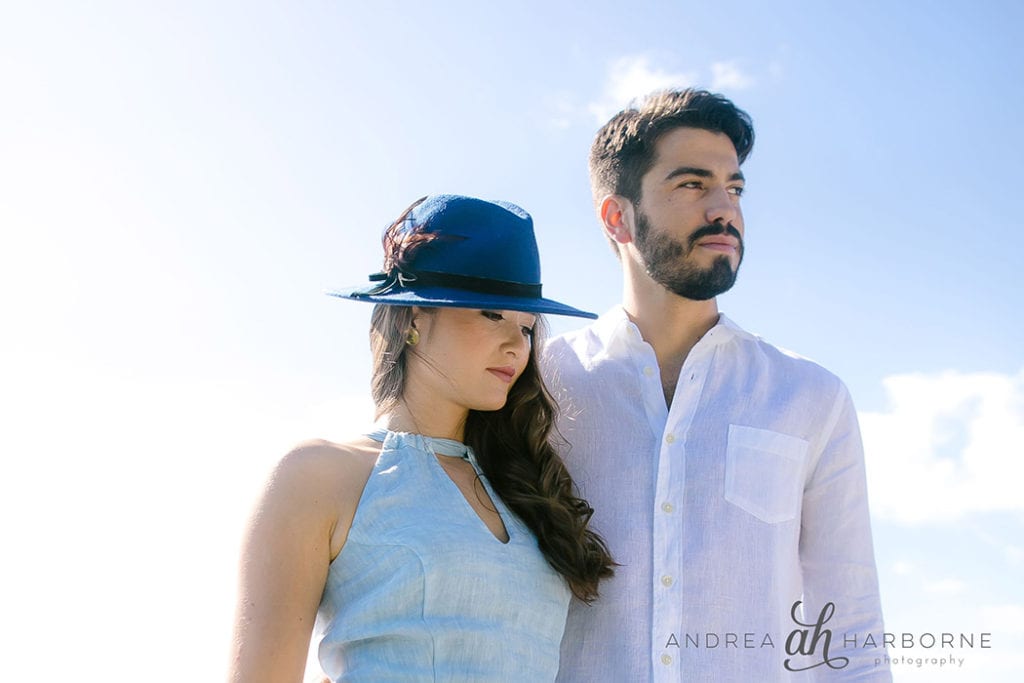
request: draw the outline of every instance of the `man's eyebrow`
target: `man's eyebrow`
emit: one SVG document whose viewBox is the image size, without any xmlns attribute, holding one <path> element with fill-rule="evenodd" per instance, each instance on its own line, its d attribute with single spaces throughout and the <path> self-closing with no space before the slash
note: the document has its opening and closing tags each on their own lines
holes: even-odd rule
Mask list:
<svg viewBox="0 0 1024 683">
<path fill-rule="evenodd" d="M 674 169 L 666 175 L 664 181 L 669 181 L 679 176 L 687 175 L 691 175 L 704 178 L 709 178 L 713 176 L 713 174 L 710 170 L 702 168 L 685 166 L 681 166 Z"/>
<path fill-rule="evenodd" d="M 666 175 L 664 181 L 667 182 L 680 176 L 689 175 L 705 178 L 710 178 L 714 176 L 713 172 L 707 169 L 696 167 L 682 166 L 674 169 Z M 741 172 L 738 171 L 729 176 L 728 181 L 745 181 L 745 178 Z"/>
</svg>

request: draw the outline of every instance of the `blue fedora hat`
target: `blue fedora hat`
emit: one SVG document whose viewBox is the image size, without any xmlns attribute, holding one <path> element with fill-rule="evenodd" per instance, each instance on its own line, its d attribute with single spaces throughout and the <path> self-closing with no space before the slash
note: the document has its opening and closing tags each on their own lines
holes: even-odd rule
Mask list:
<svg viewBox="0 0 1024 683">
<path fill-rule="evenodd" d="M 416 245 L 405 249 L 405 256 L 387 270 L 368 276 L 373 285 L 328 292 L 332 296 L 382 304 L 413 306 L 497 309 L 596 318 L 594 314 L 542 297 L 539 256 L 530 215 L 514 204 L 456 195 L 436 195 L 424 198 L 410 209 L 397 225 L 385 232 L 385 250 L 400 250 L 398 245 Z"/>
</svg>

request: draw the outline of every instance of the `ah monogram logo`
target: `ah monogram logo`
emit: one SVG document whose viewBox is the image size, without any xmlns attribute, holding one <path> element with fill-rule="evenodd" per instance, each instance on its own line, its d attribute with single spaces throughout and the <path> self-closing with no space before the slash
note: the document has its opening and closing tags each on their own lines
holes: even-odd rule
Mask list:
<svg viewBox="0 0 1024 683">
<path fill-rule="evenodd" d="M 803 671 L 827 664 L 831 669 L 841 669 L 849 665 L 849 658 L 843 656 L 830 658 L 829 649 L 832 638 L 832 631 L 823 627 L 831 618 L 835 611 L 835 605 L 831 602 L 826 603 L 823 607 L 816 622 L 807 624 L 800 621 L 797 614 L 801 601 L 796 601 L 791 608 L 791 619 L 800 627 L 793 630 L 786 639 L 785 646 L 786 653 L 792 656 L 784 661 L 784 667 L 791 672 Z M 819 643 L 822 647 L 822 661 L 802 667 L 791 665 L 795 655 L 815 656 Z"/>
</svg>

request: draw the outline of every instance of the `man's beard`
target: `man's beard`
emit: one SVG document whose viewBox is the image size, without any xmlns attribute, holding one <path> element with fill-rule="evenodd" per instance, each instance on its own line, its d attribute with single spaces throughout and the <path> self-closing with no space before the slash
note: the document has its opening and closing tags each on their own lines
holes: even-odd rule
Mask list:
<svg viewBox="0 0 1024 683">
<path fill-rule="evenodd" d="M 711 224 L 700 227 L 687 237 L 686 244 L 660 232 L 652 232 L 649 218 L 642 212 L 638 210 L 635 243 L 644 260 L 647 273 L 652 279 L 677 295 L 688 299 L 702 301 L 710 299 L 730 289 L 735 282 L 744 251 L 743 238 L 733 225 Z M 734 272 L 727 255 L 716 256 L 710 267 L 703 269 L 688 260 L 696 246 L 697 241 L 707 236 L 729 234 L 738 240 L 739 246 L 738 252 L 739 260 Z"/>
</svg>

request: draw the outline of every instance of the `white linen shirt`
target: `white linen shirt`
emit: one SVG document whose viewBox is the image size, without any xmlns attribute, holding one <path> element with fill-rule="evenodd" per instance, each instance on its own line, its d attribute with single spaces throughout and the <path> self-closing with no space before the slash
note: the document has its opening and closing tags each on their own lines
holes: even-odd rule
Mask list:
<svg viewBox="0 0 1024 683">
<path fill-rule="evenodd" d="M 564 457 L 582 495 L 594 507 L 593 527 L 604 536 L 619 567 L 614 578 L 601 584 L 601 597 L 590 607 L 574 599 L 562 644 L 559 681 L 601 682 L 666 681 L 723 681 L 752 682 L 826 680 L 891 681 L 883 646 L 881 613 L 870 528 L 862 449 L 854 406 L 842 381 L 818 365 L 782 351 L 738 327 L 724 316 L 693 348 L 682 367 L 670 410 L 666 405 L 655 353 L 620 306 L 585 328 L 553 339 L 544 352 L 544 368 L 550 387 L 561 408 L 559 429 L 570 445 Z M 796 628 L 809 632 L 802 652 L 787 653 L 787 640 Z M 835 606 L 813 641 L 822 607 L 831 601 Z M 792 608 L 801 599 L 805 610 L 794 614 L 807 628 L 795 623 Z M 783 665 L 789 658 L 791 668 L 816 667 L 794 674 Z M 830 663 L 823 661 L 826 639 Z"/>
</svg>

